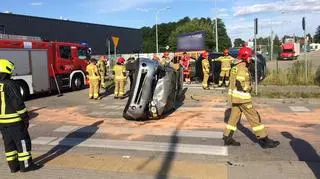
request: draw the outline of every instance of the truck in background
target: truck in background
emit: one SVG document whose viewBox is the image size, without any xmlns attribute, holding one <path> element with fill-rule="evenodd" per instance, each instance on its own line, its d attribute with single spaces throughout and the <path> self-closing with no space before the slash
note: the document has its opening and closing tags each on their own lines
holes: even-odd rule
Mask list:
<svg viewBox="0 0 320 179">
<path fill-rule="evenodd" d="M 279 55 L 280 60 L 296 60 L 300 54 L 300 44 L 301 43 L 295 42 L 294 38 L 287 38 L 281 46 L 281 51 Z"/>
<path fill-rule="evenodd" d="M 13 74 L 13 78 L 17 83 L 19 85 L 21 94 L 25 98 L 32 94 L 44 92 L 49 92 L 57 90 L 57 86 L 54 80 L 54 75 L 56 76 L 59 88 L 64 89 L 70 88 L 73 90 L 78 90 L 86 87 L 86 78 L 85 73 L 87 64 L 90 57 L 88 45 L 63 42 L 52 42 L 25 38 L 19 39 L 13 39 L 8 36 L 6 38 L 0 39 L 0 58 L 4 58 L 12 61 L 15 65 L 15 69 Z"/>
</svg>

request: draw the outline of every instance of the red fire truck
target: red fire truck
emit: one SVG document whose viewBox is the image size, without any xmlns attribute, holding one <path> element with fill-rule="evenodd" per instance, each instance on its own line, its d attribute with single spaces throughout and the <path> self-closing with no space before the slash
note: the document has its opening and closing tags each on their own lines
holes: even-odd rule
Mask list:
<svg viewBox="0 0 320 179">
<path fill-rule="evenodd" d="M 85 72 L 88 61 L 89 55 L 88 45 L 62 42 L 53 42 L 38 40 L 34 40 L 12 39 L 8 38 L 6 39 L 0 39 L 0 59 L 3 58 L 10 60 L 15 64 L 15 69 L 13 74 L 13 78 L 17 83 L 19 85 L 22 96 L 26 97 L 32 94 L 49 91 L 54 91 L 58 89 L 53 76 L 56 76 L 58 85 L 60 89 L 70 88 L 73 90 L 78 90 L 84 88 L 86 84 Z"/>
</svg>

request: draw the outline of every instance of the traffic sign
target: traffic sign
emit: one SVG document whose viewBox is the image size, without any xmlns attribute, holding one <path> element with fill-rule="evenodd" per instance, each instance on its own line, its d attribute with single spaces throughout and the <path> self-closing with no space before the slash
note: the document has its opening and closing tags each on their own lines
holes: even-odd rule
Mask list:
<svg viewBox="0 0 320 179">
<path fill-rule="evenodd" d="M 112 37 L 113 43 L 115 47 L 116 48 L 117 48 L 119 41 L 119 37 L 113 36 Z"/>
</svg>

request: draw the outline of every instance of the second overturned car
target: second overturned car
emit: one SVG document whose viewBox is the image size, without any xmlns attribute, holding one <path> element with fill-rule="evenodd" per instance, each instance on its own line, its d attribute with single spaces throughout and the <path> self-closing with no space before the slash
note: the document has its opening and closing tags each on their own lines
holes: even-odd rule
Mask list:
<svg viewBox="0 0 320 179">
<path fill-rule="evenodd" d="M 123 112 L 123 117 L 128 120 L 138 120 L 157 119 L 159 118 L 168 112 L 174 110 L 176 107 L 176 103 L 179 97 L 182 93 L 183 83 L 183 72 L 182 68 L 176 70 L 169 65 L 171 64 L 161 65 L 160 66 L 159 62 L 146 58 L 139 58 L 136 64 L 136 70 L 134 79 L 133 84 L 133 88 L 129 95 L 129 99 Z"/>
</svg>

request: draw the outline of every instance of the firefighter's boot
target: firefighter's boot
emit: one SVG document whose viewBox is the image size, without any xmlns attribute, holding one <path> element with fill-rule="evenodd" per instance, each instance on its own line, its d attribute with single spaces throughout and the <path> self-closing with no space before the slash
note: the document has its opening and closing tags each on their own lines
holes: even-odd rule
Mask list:
<svg viewBox="0 0 320 179">
<path fill-rule="evenodd" d="M 229 146 L 240 146 L 241 144 L 233 139 L 233 132 L 232 132 L 228 135 L 230 136 L 223 136 L 224 144 L 224 145 Z"/>
<path fill-rule="evenodd" d="M 22 169 L 19 171 L 24 173 L 25 172 L 35 171 L 40 169 L 44 166 L 41 164 L 32 163 L 28 168 Z"/>
<path fill-rule="evenodd" d="M 275 141 L 271 139 L 270 139 L 267 137 L 263 138 L 258 140 L 260 141 L 258 141 L 261 147 L 265 149 L 268 148 L 273 148 L 277 147 L 280 143 L 279 141 Z"/>
</svg>

